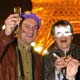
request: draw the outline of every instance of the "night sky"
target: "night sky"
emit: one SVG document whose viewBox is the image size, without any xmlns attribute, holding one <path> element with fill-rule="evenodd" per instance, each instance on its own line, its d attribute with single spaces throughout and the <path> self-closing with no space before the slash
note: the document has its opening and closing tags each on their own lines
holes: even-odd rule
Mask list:
<svg viewBox="0 0 80 80">
<path fill-rule="evenodd" d="M 9 14 L 13 13 L 13 8 L 17 6 L 20 6 L 22 8 L 22 12 L 24 12 L 26 10 L 31 11 L 32 9 L 32 5 L 31 0 L 0 0 L 0 22 L 4 20 L 5 20 L 5 19 Z"/>
</svg>

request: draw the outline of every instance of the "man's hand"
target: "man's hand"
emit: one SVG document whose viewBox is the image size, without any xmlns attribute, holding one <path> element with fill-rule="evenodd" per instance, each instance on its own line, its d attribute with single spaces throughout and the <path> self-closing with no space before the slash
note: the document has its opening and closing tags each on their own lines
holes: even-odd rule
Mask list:
<svg viewBox="0 0 80 80">
<path fill-rule="evenodd" d="M 5 31 L 5 33 L 8 37 L 11 33 L 12 35 L 12 33 L 14 30 L 16 26 L 17 25 L 18 25 L 20 21 L 19 16 L 18 14 L 11 14 L 5 21 L 5 28 L 6 26 Z"/>
<path fill-rule="evenodd" d="M 57 58 L 55 62 L 55 65 L 57 73 L 59 73 L 60 72 L 62 68 L 66 67 L 66 63 L 65 62 L 64 57 L 59 57 L 61 58 Z"/>
<path fill-rule="evenodd" d="M 70 80 L 74 80 L 72 79 L 76 77 L 75 76 L 78 70 L 79 62 L 79 61 L 71 57 L 68 57 L 65 61 L 67 62 L 66 71 L 66 78 Z"/>
</svg>

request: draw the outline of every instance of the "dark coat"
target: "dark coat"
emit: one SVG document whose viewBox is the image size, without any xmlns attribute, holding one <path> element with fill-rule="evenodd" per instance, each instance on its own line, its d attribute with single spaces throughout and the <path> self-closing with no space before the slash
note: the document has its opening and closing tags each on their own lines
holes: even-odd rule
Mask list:
<svg viewBox="0 0 80 80">
<path fill-rule="evenodd" d="M 53 44 L 52 44 L 49 49 L 48 52 L 49 50 L 49 54 L 45 56 L 44 55 L 43 62 L 43 72 L 44 70 L 43 76 L 43 80 L 55 80 L 55 62 L 56 58 L 54 57 L 52 53 L 56 53 L 57 55 L 61 57 L 64 56 L 63 50 L 62 52 L 58 47 Z M 74 58 L 80 61 L 80 48 L 72 44 L 71 45 L 70 49 L 67 53 L 67 55 L 70 55 Z M 75 78 L 77 79 L 75 80 L 80 80 L 80 66 L 77 74 Z"/>
<path fill-rule="evenodd" d="M 1 31 L 0 34 L 0 80 L 18 80 L 18 71 L 17 67 L 18 69 L 17 65 L 18 61 L 17 56 L 16 46 L 16 42 L 15 39 L 10 36 L 6 36 L 4 33 L 4 32 Z M 37 54 L 32 51 L 33 52 L 32 55 L 32 61 L 33 65 L 32 70 L 33 68 L 33 74 L 34 80 L 42 80 L 42 74 L 41 76 L 42 72 L 41 66 L 42 64 L 42 56 L 38 54 Z"/>
</svg>

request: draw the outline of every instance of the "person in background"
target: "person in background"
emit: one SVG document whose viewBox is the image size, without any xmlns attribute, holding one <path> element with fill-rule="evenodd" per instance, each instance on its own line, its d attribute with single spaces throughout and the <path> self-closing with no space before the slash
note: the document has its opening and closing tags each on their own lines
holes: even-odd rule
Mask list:
<svg viewBox="0 0 80 80">
<path fill-rule="evenodd" d="M 80 56 L 80 48 L 76 45 L 72 43 L 73 37 L 73 28 L 71 24 L 70 25 L 69 21 L 65 20 L 60 20 L 56 22 L 55 23 L 52 27 L 51 32 L 51 33 L 54 38 L 54 43 L 49 47 L 48 52 L 49 54 L 44 56 L 43 61 L 43 80 L 80 80 L 80 70 L 79 66 Z"/>
<path fill-rule="evenodd" d="M 42 75 L 41 64 L 41 60 L 42 56 L 37 53 L 35 53 L 35 52 L 31 46 L 31 41 L 32 43 L 35 39 L 39 28 L 40 28 L 41 24 L 41 19 L 33 13 L 32 12 L 28 13 L 25 13 L 25 12 L 21 14 L 21 22 L 18 14 L 13 14 L 9 15 L 7 19 L 6 19 L 4 23 L 6 24 L 4 24 L 5 26 L 5 30 L 0 31 L 0 80 L 41 80 L 42 78 L 41 73 Z M 15 35 L 15 31 L 17 35 L 16 37 Z M 17 27 L 19 27 L 18 29 L 17 31 Z"/>
</svg>

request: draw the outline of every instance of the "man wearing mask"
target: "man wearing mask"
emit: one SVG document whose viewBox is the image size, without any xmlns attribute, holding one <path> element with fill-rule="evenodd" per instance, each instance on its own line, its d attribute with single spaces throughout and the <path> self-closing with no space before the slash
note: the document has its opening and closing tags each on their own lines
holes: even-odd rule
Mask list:
<svg viewBox="0 0 80 80">
<path fill-rule="evenodd" d="M 33 50 L 31 46 L 31 42 L 33 42 L 41 25 L 41 19 L 39 17 L 32 13 L 22 13 L 21 18 L 21 22 L 18 14 L 11 14 L 5 21 L 5 29 L 4 31 L 0 31 L 0 80 L 41 80 L 41 58 L 42 56 L 36 53 Z M 14 34 L 14 33 L 16 32 L 17 36 L 16 38 Z M 18 27 L 20 28 L 17 28 Z"/>
<path fill-rule="evenodd" d="M 54 44 L 53 44 L 49 47 L 48 52 L 49 54 L 45 56 L 44 55 L 43 67 L 44 65 L 43 72 L 44 70 L 43 76 L 44 80 L 79 80 L 79 76 L 80 74 L 78 70 L 79 68 L 80 52 L 80 48 L 72 43 L 73 35 L 73 30 L 72 26 L 68 21 L 64 20 L 60 20 L 56 22 L 52 27 L 51 32 L 52 36 L 54 36 L 54 42 L 55 40 Z"/>
</svg>

